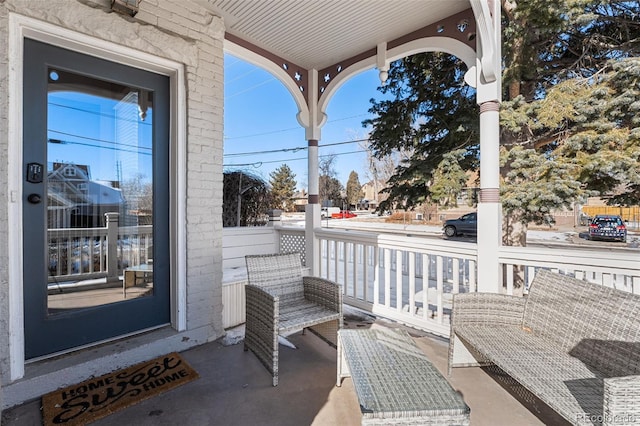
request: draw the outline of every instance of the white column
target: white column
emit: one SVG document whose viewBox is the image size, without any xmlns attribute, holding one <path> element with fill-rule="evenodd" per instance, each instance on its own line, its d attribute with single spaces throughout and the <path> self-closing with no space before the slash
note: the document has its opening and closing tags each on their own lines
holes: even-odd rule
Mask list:
<svg viewBox="0 0 640 426">
<path fill-rule="evenodd" d="M 309 268 L 311 275 L 319 275 L 319 265 L 318 258 L 320 251 L 319 242 L 315 236 L 314 229 L 320 226 L 319 173 L 319 161 L 318 146 L 320 138 L 320 129 L 319 120 L 320 114 L 318 106 L 318 77 L 317 70 L 310 70 L 309 75 L 308 94 L 309 122 L 305 129 L 306 138 L 308 142 L 308 203 L 305 209 L 305 250 L 306 266 Z"/>
<path fill-rule="evenodd" d="M 498 260 L 498 252 L 501 242 L 502 217 L 499 190 L 499 112 L 500 104 L 496 101 L 489 101 L 480 105 L 480 190 L 478 208 L 478 232 L 477 236 L 478 254 L 478 292 L 499 292 L 501 287 L 500 276 L 500 270 Z"/>
<path fill-rule="evenodd" d="M 501 292 L 501 268 L 498 262 L 498 252 L 501 246 L 502 226 L 502 211 L 499 194 L 500 180 L 499 153 L 500 141 L 499 112 L 501 97 L 501 45 L 500 2 L 495 0 L 470 0 L 475 15 L 478 37 L 475 83 L 477 83 L 477 102 L 480 106 L 480 190 L 478 208 L 478 237 L 477 288 L 479 292 Z"/>
<path fill-rule="evenodd" d="M 315 237 L 314 230 L 316 227 L 320 227 L 320 217 L 319 190 L 319 170 L 318 147 L 318 140 L 312 139 L 308 139 L 308 174 L 309 178 L 308 199 L 308 203 L 305 210 L 305 221 L 306 265 L 310 270 L 311 275 L 319 275 L 319 264 L 317 257 L 320 249 L 319 242 Z"/>
</svg>

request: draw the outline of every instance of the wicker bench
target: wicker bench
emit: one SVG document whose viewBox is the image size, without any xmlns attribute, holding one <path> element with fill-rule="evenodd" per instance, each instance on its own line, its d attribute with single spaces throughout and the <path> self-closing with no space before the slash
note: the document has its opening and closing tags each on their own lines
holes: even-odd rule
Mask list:
<svg viewBox="0 0 640 426">
<path fill-rule="evenodd" d="M 362 424 L 443 425 L 469 425 L 470 410 L 459 393 L 455 391 L 417 346 L 411 337 L 404 331 L 382 328 L 378 329 L 341 329 L 338 333 L 338 353 L 337 386 L 341 386 L 342 378 L 351 376 L 362 411 Z"/>
<path fill-rule="evenodd" d="M 540 269 L 535 276 L 528 295 L 524 298 L 497 294 L 458 294 L 454 296 L 449 351 L 449 374 L 452 367 L 487 365 L 495 365 L 572 424 L 640 424 L 640 296 Z"/>
</svg>

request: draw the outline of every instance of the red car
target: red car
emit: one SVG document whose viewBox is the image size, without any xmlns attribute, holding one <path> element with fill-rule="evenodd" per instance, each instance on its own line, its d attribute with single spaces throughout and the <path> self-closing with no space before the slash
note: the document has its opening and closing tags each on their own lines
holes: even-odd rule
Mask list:
<svg viewBox="0 0 640 426">
<path fill-rule="evenodd" d="M 338 213 L 333 213 L 331 214 L 331 218 L 335 219 L 352 218 L 356 217 L 357 215 L 352 212 L 348 210 L 342 210 Z"/>
</svg>

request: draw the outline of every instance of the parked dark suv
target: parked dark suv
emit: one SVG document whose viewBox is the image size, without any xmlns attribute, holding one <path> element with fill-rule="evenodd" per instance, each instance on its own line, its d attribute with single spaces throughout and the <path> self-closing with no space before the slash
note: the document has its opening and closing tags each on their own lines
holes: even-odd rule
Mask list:
<svg viewBox="0 0 640 426">
<path fill-rule="evenodd" d="M 448 237 L 452 237 L 463 234 L 468 235 L 477 235 L 477 213 L 473 212 L 464 215 L 456 219 L 451 219 L 444 222 L 443 228 L 444 234 Z"/>
<path fill-rule="evenodd" d="M 609 240 L 626 242 L 627 234 L 626 227 L 621 217 L 616 215 L 596 215 L 592 220 L 589 226 L 589 239 L 594 240 L 598 239 L 603 240 Z"/>
</svg>

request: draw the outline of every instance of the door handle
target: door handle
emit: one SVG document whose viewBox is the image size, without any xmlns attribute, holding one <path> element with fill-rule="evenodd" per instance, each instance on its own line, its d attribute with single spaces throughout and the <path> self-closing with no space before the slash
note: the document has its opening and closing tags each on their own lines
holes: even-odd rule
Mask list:
<svg viewBox="0 0 640 426">
<path fill-rule="evenodd" d="M 38 194 L 33 193 L 29 195 L 28 195 L 27 199 L 29 203 L 34 204 L 39 204 L 42 200 L 40 195 Z"/>
</svg>

